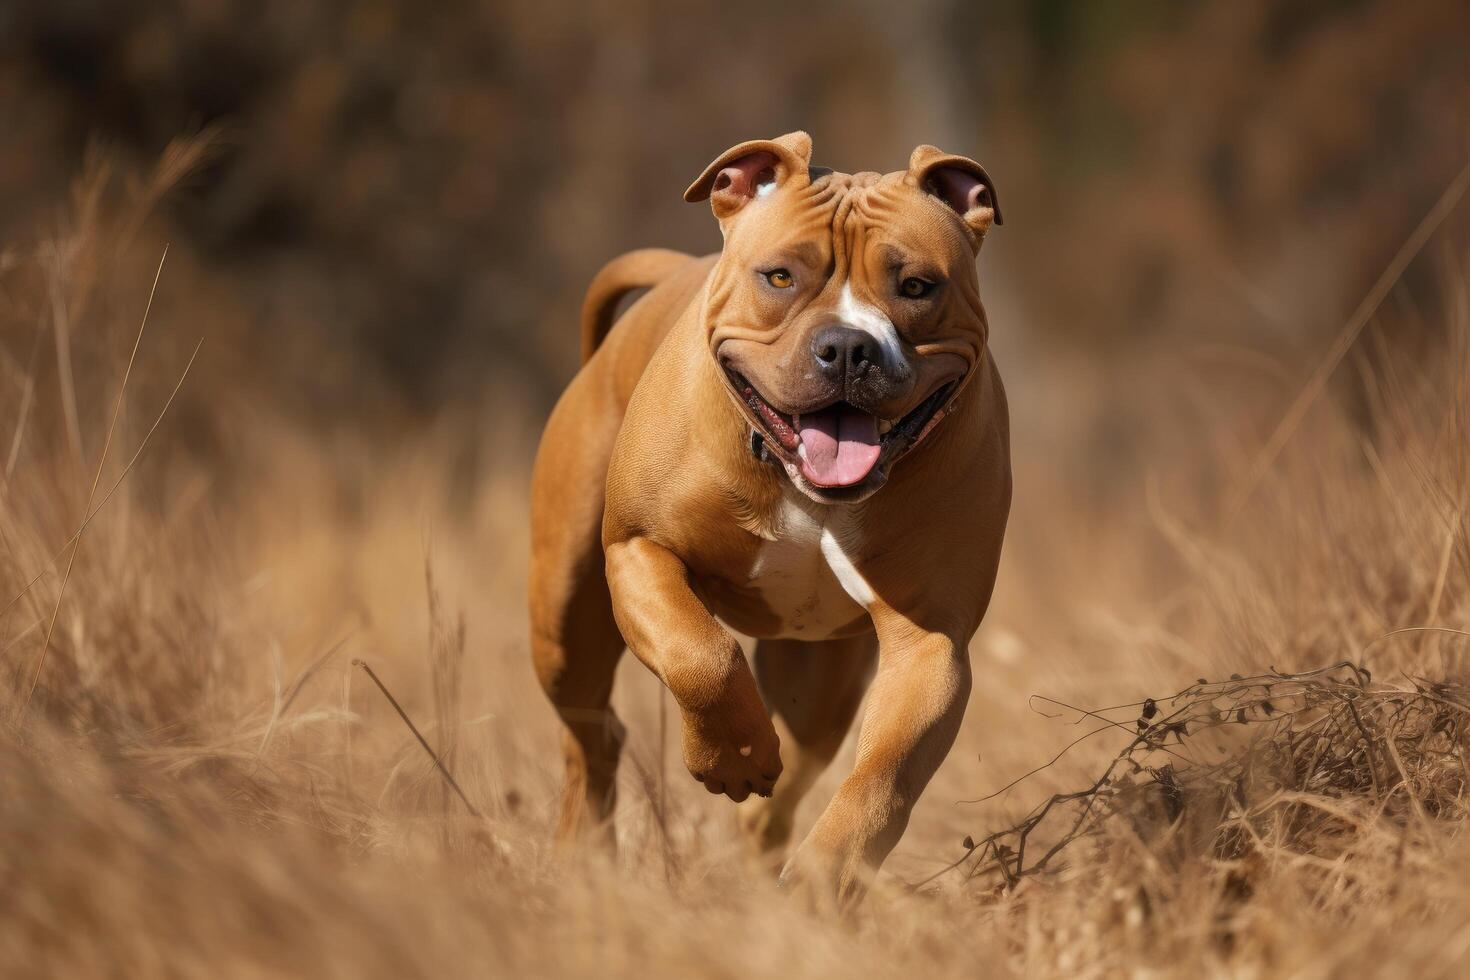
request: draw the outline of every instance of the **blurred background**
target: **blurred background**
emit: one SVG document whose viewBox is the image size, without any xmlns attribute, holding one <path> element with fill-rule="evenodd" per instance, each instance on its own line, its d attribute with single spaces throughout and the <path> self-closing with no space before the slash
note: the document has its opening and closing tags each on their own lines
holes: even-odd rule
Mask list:
<svg viewBox="0 0 1470 980">
<path fill-rule="evenodd" d="M 541 423 L 577 367 L 577 313 L 585 285 L 605 261 L 649 244 L 707 253 L 720 246 L 706 205 L 685 205 L 682 189 L 730 144 L 804 128 L 818 164 L 852 172 L 905 167 L 920 142 L 979 159 L 995 177 L 1007 222 L 988 237 L 979 267 L 994 347 L 1011 398 L 1016 499 L 994 607 L 976 642 L 977 692 L 960 741 L 891 865 L 900 873 L 940 865 L 955 842 L 1017 802 L 956 809 L 1073 737 L 1025 707 L 1041 691 L 1091 704 L 1137 698 L 1141 687 L 1277 663 L 1284 670 L 1359 652 L 1387 629 L 1438 617 L 1470 624 L 1470 532 L 1455 497 L 1470 485 L 1470 454 L 1434 442 L 1455 427 L 1417 386 L 1454 392 L 1469 336 L 1466 207 L 1446 211 L 1418 252 L 1399 254 L 1470 158 L 1470 8 L 1463 0 L 11 0 L 0 4 L 0 660 L 14 691 L 39 677 L 36 698 L 61 726 L 118 739 L 149 763 L 184 748 L 213 765 L 207 782 L 252 829 L 279 812 L 349 850 L 414 837 L 437 780 L 378 699 L 351 686 L 348 657 L 374 661 L 510 839 L 535 850 L 548 827 L 559 778 L 554 723 L 532 679 L 525 644 L 526 478 Z M 673 736 L 660 741 L 653 679 L 625 663 L 618 708 L 634 731 L 624 809 L 647 816 L 649 774 L 678 768 Z M 678 781 L 681 844 L 730 840 L 728 809 Z M 68 538 L 145 444 L 61 586 Z M 1332 350 L 1345 356 L 1269 459 L 1261 455 Z M 1348 320 L 1394 258 L 1411 258 L 1360 335 Z M 114 439 L 109 421 L 161 256 L 168 249 Z M 1380 399 L 1386 384 L 1416 419 L 1396 419 Z M 279 786 L 239 759 L 270 757 Z M 645 820 L 634 841 L 647 852 L 661 839 Z M 1440 485 L 1423 460 L 1462 467 Z M 294 701 L 302 728 L 274 735 Z"/>
<path fill-rule="evenodd" d="M 958 2 L 787 4 L 457 2 L 174 0 L 152 3 L 58 0 L 5 4 L 0 15 L 0 233 L 15 248 L 53 221 L 90 152 L 124 175 L 149 172 L 171 139 L 207 132 L 211 149 L 160 204 L 158 234 L 173 243 L 173 261 L 211 285 L 208 363 L 228 358 L 273 384 L 278 401 L 316 424 L 390 406 L 421 417 L 493 396 L 542 414 L 575 367 L 575 315 L 583 286 L 602 262 L 628 248 L 658 244 L 704 253 L 719 246 L 708 210 L 681 202 L 682 187 L 728 144 L 805 127 L 814 135 L 817 161 L 842 170 L 897 170 L 921 141 L 979 158 L 996 175 L 1009 222 L 988 244 L 982 267 L 1000 349 L 1020 397 L 1079 383 L 1076 366 L 1129 358 L 1162 335 L 1277 352 L 1307 346 L 1336 327 L 1460 166 L 1466 145 L 1469 9 L 1454 0 L 1277 0 Z"/>
</svg>

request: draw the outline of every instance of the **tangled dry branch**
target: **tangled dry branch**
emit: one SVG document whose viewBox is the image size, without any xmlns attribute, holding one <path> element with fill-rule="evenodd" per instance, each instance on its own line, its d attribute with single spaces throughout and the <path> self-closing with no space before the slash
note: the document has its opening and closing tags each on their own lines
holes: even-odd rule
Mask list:
<svg viewBox="0 0 1470 980">
<path fill-rule="evenodd" d="M 1037 699 L 1101 724 L 1072 742 L 1057 758 L 975 803 L 992 799 L 1054 763 L 1083 740 L 1108 731 L 1128 732 L 1129 741 L 1091 785 L 1047 798 L 1017 823 L 977 841 L 967 836 L 964 856 L 940 874 L 961 868 L 968 879 L 997 877 L 1006 888 L 1047 869 L 1074 843 L 1097 836 L 1118 819 L 1145 838 L 1189 824 L 1211 858 L 1228 861 L 1243 857 L 1263 838 L 1298 850 L 1325 853 L 1361 828 L 1360 814 L 1395 823 L 1459 820 L 1470 811 L 1470 690 L 1463 684 L 1406 676 L 1400 684 L 1376 683 L 1367 669 L 1346 661 L 1322 669 L 1292 674 L 1277 671 L 1213 682 L 1202 679 L 1172 696 L 1093 710 Z"/>
</svg>

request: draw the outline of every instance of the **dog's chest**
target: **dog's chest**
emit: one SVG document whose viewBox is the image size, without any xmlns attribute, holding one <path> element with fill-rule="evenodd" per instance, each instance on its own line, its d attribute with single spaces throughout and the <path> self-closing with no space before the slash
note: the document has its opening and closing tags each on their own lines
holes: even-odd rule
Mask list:
<svg viewBox="0 0 1470 980">
<path fill-rule="evenodd" d="M 770 539 L 762 541 L 749 574 L 749 586 L 757 591 L 779 625 L 775 637 L 816 640 L 828 638 L 860 618 L 875 596 L 849 556 L 856 550 L 857 532 L 849 512 L 840 508 L 826 507 L 786 497 L 775 515 Z"/>
</svg>

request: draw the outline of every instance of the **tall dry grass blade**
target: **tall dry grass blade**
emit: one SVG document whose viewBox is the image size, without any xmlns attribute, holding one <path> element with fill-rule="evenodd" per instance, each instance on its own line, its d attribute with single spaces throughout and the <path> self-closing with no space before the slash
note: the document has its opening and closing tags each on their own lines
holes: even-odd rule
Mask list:
<svg viewBox="0 0 1470 980">
<path fill-rule="evenodd" d="M 1461 526 L 1461 514 L 1457 511 L 1445 534 L 1438 565 L 1434 588 L 1432 593 L 1426 618 L 1430 623 L 1438 619 L 1448 579 L 1455 546 Z M 1440 651 L 1441 671 L 1446 671 L 1448 667 L 1441 647 Z"/>
<path fill-rule="evenodd" d="M 44 329 L 44 319 L 38 323 L 27 365 L 21 402 L 15 428 L 7 458 L 4 473 L 4 482 L 8 483 L 13 473 L 20 451 L 34 398 L 35 385 L 34 380 Z"/>
<path fill-rule="evenodd" d="M 123 377 L 106 434 L 91 488 L 83 511 L 84 517 L 91 511 L 124 401 L 127 388 L 146 327 L 159 280 L 168 252 L 165 244 L 155 275 L 139 328 Z M 81 531 L 79 531 L 62 580 L 48 625 L 42 647 L 24 699 L 19 712 L 24 713 L 28 708 L 45 664 L 58 615 L 72 571 L 81 548 Z"/>
<path fill-rule="evenodd" d="M 353 659 L 353 665 L 363 670 L 375 684 L 417 740 L 448 784 L 460 798 L 472 816 L 480 820 L 482 816 L 478 809 L 471 803 L 457 782 L 397 700 L 368 664 L 360 659 Z"/>
<path fill-rule="evenodd" d="M 1447 627 L 1433 626 L 1412 626 L 1393 629 L 1373 639 L 1363 647 L 1362 652 L 1364 653 L 1386 640 L 1398 635 L 1414 633 L 1429 633 L 1470 637 L 1470 631 Z"/>
<path fill-rule="evenodd" d="M 101 510 L 107 504 L 138 462 L 149 445 L 152 437 L 165 417 L 187 378 L 204 341 L 202 337 L 198 342 L 164 405 L 135 452 L 117 479 L 108 489 L 96 506 L 87 515 L 77 530 L 53 555 L 45 569 L 38 573 L 1 609 L 0 613 L 7 611 L 28 594 L 35 584 L 49 572 L 69 546 L 76 542 Z"/>
<path fill-rule="evenodd" d="M 134 198 L 118 233 L 115 247 L 119 250 L 129 247 L 144 223 L 163 199 L 175 188 L 204 166 L 217 159 L 226 142 L 224 127 L 212 123 L 191 136 L 177 136 L 167 143 L 143 185 L 135 189 Z"/>
<path fill-rule="evenodd" d="M 48 249 L 50 261 L 48 281 L 61 404 L 69 446 L 74 464 L 80 469 L 82 462 L 81 434 L 70 348 L 70 316 L 61 283 L 66 278 L 62 270 L 63 261 L 57 244 L 52 242 Z"/>
<path fill-rule="evenodd" d="M 431 555 L 425 554 L 425 584 L 429 617 L 429 631 L 427 651 L 436 724 L 441 737 L 441 758 L 447 763 L 454 758 L 458 741 L 466 630 L 463 612 L 452 621 L 445 615 L 435 581 Z M 450 805 L 447 786 L 442 793 L 441 807 L 447 815 Z"/>
<path fill-rule="evenodd" d="M 1256 457 L 1244 481 L 1226 508 L 1224 525 L 1229 526 L 1241 512 L 1324 388 L 1326 384 L 1391 290 L 1470 187 L 1470 164 L 1466 164 L 1397 252 L 1350 318 Z"/>
</svg>

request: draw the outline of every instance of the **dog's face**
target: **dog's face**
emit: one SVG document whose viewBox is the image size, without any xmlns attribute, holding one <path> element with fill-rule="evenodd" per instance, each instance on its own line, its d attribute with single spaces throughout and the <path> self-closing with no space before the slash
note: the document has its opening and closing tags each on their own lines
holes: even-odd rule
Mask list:
<svg viewBox="0 0 1470 980">
<path fill-rule="evenodd" d="M 989 331 L 978 288 L 975 258 L 986 231 L 1001 218 L 991 179 L 977 163 L 924 145 L 915 150 L 907 172 L 846 174 L 810 169 L 810 138 L 797 132 L 774 140 L 743 143 L 718 158 L 685 194 L 687 201 L 710 199 L 725 238 L 724 249 L 710 281 L 705 317 L 708 345 L 754 431 L 754 444 L 775 456 L 798 488 L 821 502 L 861 500 L 882 486 L 894 464 L 929 435 L 983 359 Z"/>
</svg>

